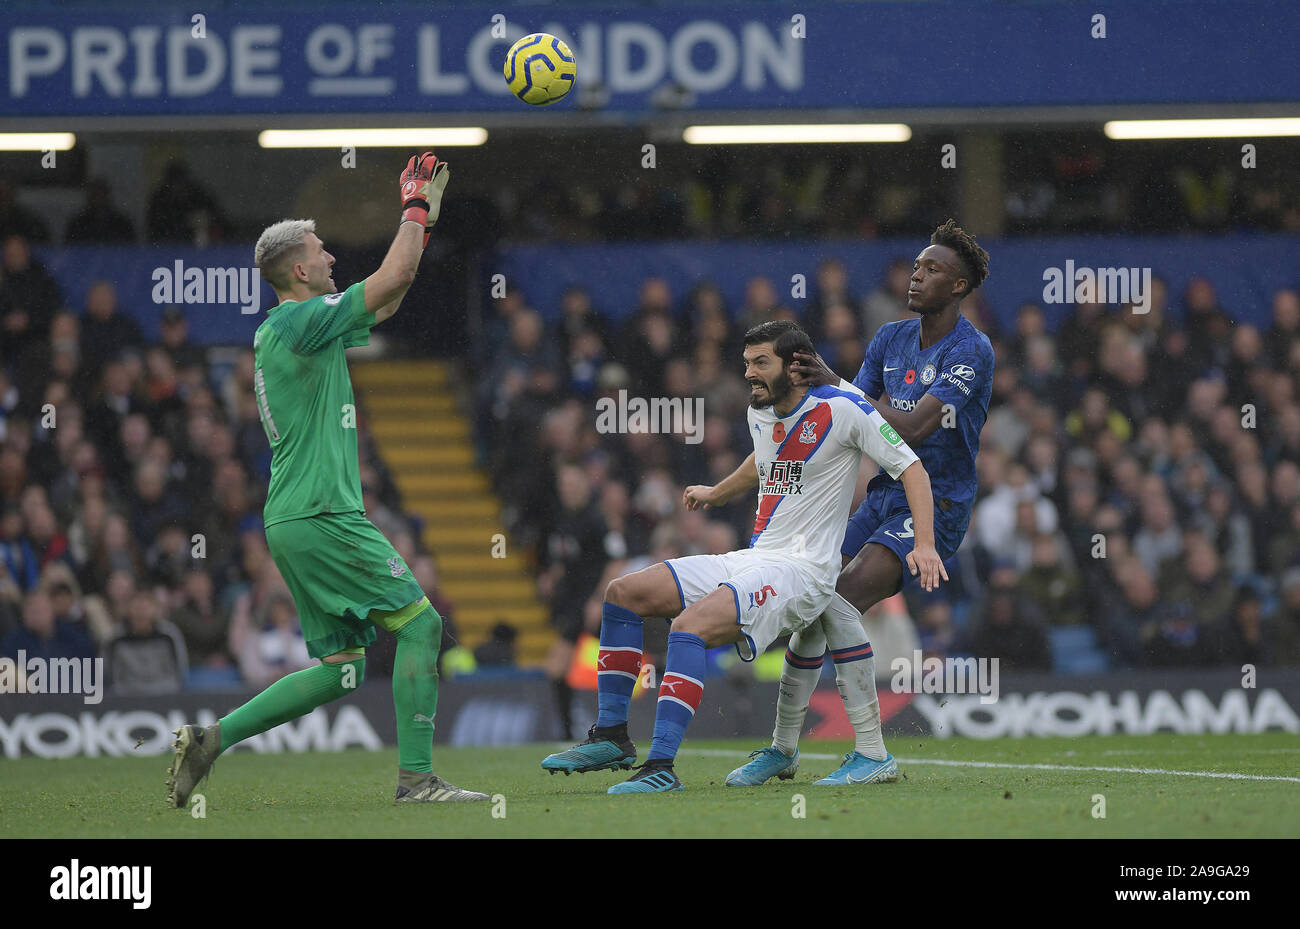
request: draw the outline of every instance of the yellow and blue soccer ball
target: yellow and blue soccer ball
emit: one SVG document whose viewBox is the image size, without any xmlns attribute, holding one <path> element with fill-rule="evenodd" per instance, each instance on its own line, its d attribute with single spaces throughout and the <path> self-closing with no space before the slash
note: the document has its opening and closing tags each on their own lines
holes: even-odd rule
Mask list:
<svg viewBox="0 0 1300 929">
<path fill-rule="evenodd" d="M 557 37 L 544 33 L 535 33 L 518 40 L 509 50 L 505 59 L 503 71 L 508 86 L 517 97 L 530 105 L 545 106 L 562 99 L 572 89 L 576 75 L 576 61 L 568 46 Z"/>
</svg>

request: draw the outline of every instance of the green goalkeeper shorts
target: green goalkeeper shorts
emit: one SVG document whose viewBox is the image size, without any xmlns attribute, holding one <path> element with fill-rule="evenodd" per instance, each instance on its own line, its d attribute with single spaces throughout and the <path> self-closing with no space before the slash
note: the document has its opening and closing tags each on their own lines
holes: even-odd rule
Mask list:
<svg viewBox="0 0 1300 929">
<path fill-rule="evenodd" d="M 325 514 L 277 523 L 265 528 L 268 548 L 293 597 L 309 654 L 317 659 L 353 648 L 364 648 L 377 638 L 376 626 L 366 618 L 372 610 L 394 611 L 421 599 L 425 594 L 406 563 L 382 534 L 361 512 Z"/>
</svg>

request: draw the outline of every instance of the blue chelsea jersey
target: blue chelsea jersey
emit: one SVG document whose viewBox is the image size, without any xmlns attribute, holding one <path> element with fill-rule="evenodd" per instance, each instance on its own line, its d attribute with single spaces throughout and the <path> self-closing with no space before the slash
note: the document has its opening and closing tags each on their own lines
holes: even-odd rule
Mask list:
<svg viewBox="0 0 1300 929">
<path fill-rule="evenodd" d="M 936 519 L 966 529 L 977 490 L 975 461 L 991 395 L 994 354 L 989 339 L 962 315 L 952 331 L 926 350 L 920 347 L 921 318 L 887 323 L 879 328 L 867 349 L 865 361 L 853 383 L 874 401 L 887 392 L 891 408 L 910 413 L 927 392 L 951 407 L 940 424 L 925 440 L 913 447 L 930 477 L 936 508 Z M 901 485 L 882 471 L 871 481 L 871 489 L 892 486 L 901 495 Z"/>
</svg>

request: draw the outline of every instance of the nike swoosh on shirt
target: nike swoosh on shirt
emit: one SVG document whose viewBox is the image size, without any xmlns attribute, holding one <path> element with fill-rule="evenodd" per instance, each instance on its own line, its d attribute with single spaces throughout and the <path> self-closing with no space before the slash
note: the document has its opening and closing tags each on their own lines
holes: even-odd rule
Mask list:
<svg viewBox="0 0 1300 929">
<path fill-rule="evenodd" d="M 900 369 L 897 367 L 884 367 L 882 371 L 887 372 L 898 370 Z"/>
</svg>

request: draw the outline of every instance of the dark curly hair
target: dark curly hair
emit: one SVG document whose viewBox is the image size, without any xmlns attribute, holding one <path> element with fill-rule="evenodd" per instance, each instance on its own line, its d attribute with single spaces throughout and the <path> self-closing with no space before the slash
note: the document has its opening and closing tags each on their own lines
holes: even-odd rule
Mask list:
<svg viewBox="0 0 1300 929">
<path fill-rule="evenodd" d="M 743 341 L 744 346 L 772 342 L 774 352 L 781 360 L 784 366 L 792 363 L 794 352 L 801 352 L 811 355 L 816 353 L 810 338 L 796 323 L 786 320 L 772 320 L 753 327 L 744 334 Z"/>
<path fill-rule="evenodd" d="M 987 279 L 989 258 L 987 251 L 978 245 L 974 237 L 960 227 L 951 218 L 936 229 L 930 239 L 931 244 L 945 246 L 956 252 L 962 264 L 969 286 L 964 296 L 980 286 Z"/>
</svg>

